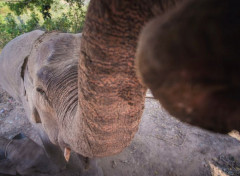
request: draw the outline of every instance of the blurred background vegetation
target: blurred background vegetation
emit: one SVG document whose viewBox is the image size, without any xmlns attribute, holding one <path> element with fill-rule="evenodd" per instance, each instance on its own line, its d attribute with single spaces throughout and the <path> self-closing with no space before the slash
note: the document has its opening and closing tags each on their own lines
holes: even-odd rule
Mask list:
<svg viewBox="0 0 240 176">
<path fill-rule="evenodd" d="M 29 32 L 33 30 L 38 29 L 46 31 L 51 31 L 55 30 L 63 32 L 74 33 L 78 33 L 82 31 L 86 13 L 87 7 L 89 0 L 0 0 L 0 51 L 9 41 L 18 36 L 24 33 Z"/>
</svg>

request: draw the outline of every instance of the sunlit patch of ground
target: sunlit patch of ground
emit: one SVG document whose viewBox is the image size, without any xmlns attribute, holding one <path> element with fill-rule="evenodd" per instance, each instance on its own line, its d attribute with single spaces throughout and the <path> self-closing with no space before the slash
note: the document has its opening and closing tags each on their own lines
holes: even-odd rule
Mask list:
<svg viewBox="0 0 240 176">
<path fill-rule="evenodd" d="M 222 171 L 219 167 L 216 166 L 211 163 L 209 163 L 211 169 L 212 175 L 213 176 L 230 176 L 228 175 Z"/>
<path fill-rule="evenodd" d="M 240 135 L 239 131 L 235 130 L 231 131 L 229 134 L 228 132 L 229 136 L 230 136 L 240 141 Z"/>
</svg>

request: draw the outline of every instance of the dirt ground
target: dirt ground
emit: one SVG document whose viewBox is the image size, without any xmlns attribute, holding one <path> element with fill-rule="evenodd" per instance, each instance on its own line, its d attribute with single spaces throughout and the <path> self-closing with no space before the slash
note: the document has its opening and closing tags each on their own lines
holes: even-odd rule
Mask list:
<svg viewBox="0 0 240 176">
<path fill-rule="evenodd" d="M 98 159 L 98 163 L 102 169 L 105 176 L 186 176 L 205 176 L 212 175 L 216 176 L 220 175 L 235 176 L 240 175 L 240 137 L 238 132 L 234 131 L 227 135 L 214 134 L 195 127 L 193 127 L 178 121 L 164 110 L 158 102 L 151 97 L 147 96 L 145 104 L 145 109 L 139 129 L 139 130 L 130 146 L 125 149 L 122 153 L 114 156 Z M 9 138 L 21 132 L 34 139 L 38 138 L 36 133 L 26 118 L 23 108 L 12 98 L 0 88 L 0 135 Z"/>
</svg>

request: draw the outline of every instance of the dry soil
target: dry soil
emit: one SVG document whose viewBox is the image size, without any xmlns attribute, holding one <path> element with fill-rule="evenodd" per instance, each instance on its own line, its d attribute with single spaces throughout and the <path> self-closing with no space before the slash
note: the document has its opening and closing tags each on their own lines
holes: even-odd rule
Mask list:
<svg viewBox="0 0 240 176">
<path fill-rule="evenodd" d="M 240 175 L 240 139 L 238 131 L 234 131 L 227 135 L 215 134 L 186 124 L 179 121 L 167 113 L 158 102 L 148 95 L 145 102 L 145 109 L 138 132 L 129 147 L 119 154 L 114 156 L 98 159 L 98 163 L 102 169 L 105 176 L 192 176 L 224 175 L 232 176 Z M 25 116 L 24 110 L 21 105 L 0 88 L 0 135 L 9 138 L 21 132 L 36 140 L 38 136 Z M 76 168 L 74 173 L 69 169 L 64 175 L 78 175 Z M 70 156 L 74 159 L 74 153 Z"/>
</svg>

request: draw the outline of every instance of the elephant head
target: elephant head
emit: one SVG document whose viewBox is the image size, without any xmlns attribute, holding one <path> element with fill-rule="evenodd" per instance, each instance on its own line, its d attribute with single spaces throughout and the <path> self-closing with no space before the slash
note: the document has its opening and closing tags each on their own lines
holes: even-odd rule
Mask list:
<svg viewBox="0 0 240 176">
<path fill-rule="evenodd" d="M 35 126 L 39 133 L 45 148 L 45 150 L 60 168 L 64 167 L 65 163 L 63 153 L 60 148 L 70 147 L 63 143 L 63 141 L 61 137 L 64 132 L 62 128 L 66 123 L 61 122 L 61 117 L 70 117 L 70 112 L 72 117 L 77 104 L 77 66 L 79 55 L 80 42 L 81 34 L 63 34 L 55 32 L 49 33 L 37 30 L 32 32 L 24 34 L 9 42 L 3 50 L 0 57 L 1 66 L 0 67 L 0 79 L 2 87 L 6 90 L 17 100 L 23 104 L 28 118 Z M 49 144 L 51 140 L 54 145 Z M 67 110 L 63 108 L 73 108 Z M 68 91 L 68 97 L 66 92 L 66 91 Z"/>
<path fill-rule="evenodd" d="M 71 128 L 68 123 L 72 120 L 76 113 L 78 101 L 77 86 L 77 70 L 80 48 L 81 34 L 68 34 L 53 32 L 51 33 L 45 33 L 36 41 L 26 62 L 26 67 L 24 73 L 24 87 L 26 91 L 26 96 L 27 104 L 31 107 L 32 121 L 36 123 L 41 123 L 46 132 L 53 143 L 62 147 L 69 147 L 64 141 L 63 136 L 71 130 Z"/>
</svg>

